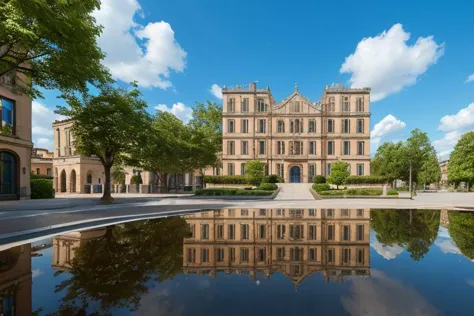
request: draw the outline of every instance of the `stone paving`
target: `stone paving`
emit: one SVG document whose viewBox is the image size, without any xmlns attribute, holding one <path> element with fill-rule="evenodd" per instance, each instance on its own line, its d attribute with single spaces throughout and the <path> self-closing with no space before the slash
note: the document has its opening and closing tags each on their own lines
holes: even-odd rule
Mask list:
<svg viewBox="0 0 474 316">
<path fill-rule="evenodd" d="M 314 198 L 308 189 L 311 187 L 311 183 L 282 183 L 278 185 L 281 189 L 277 196 L 276 195 L 275 200 L 314 200 Z"/>
</svg>

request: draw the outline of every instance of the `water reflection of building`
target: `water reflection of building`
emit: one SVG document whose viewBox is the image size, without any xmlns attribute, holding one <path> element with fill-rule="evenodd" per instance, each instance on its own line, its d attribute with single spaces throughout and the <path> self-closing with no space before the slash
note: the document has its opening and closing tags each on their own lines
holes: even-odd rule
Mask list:
<svg viewBox="0 0 474 316">
<path fill-rule="evenodd" d="M 251 279 L 255 279 L 255 274 L 261 271 L 268 279 L 274 272 L 280 272 L 288 276 L 297 287 L 307 276 L 321 272 L 326 280 L 336 280 L 341 283 L 344 277 L 349 275 L 370 276 L 369 242 L 370 209 L 223 209 L 225 210 L 204 212 L 185 216 L 190 228 L 189 237 L 184 239 L 183 250 L 183 267 L 184 273 L 208 274 L 213 277 L 219 272 L 242 274 L 249 274 Z"/>
<path fill-rule="evenodd" d="M 104 227 L 104 229 L 100 229 L 80 232 L 73 232 L 65 234 L 59 235 L 53 238 L 52 268 L 58 271 L 69 271 L 71 268 L 71 263 L 75 256 L 75 252 L 76 248 L 80 246 L 81 241 L 94 238 L 102 237 L 106 231 Z"/>
<path fill-rule="evenodd" d="M 448 210 L 441 210 L 440 215 L 440 226 L 447 228 L 449 225 L 449 221 Z"/>
<path fill-rule="evenodd" d="M 32 305 L 32 282 L 31 259 L 31 249 L 30 244 L 14 247 L 0 252 L 0 315 L 31 315 Z"/>
</svg>

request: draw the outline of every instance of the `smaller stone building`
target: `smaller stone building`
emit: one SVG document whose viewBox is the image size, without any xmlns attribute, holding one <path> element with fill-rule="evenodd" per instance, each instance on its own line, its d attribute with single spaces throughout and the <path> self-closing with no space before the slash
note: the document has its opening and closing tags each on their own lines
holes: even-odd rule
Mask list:
<svg viewBox="0 0 474 316">
<path fill-rule="evenodd" d="M 46 149 L 38 148 L 33 148 L 31 162 L 31 173 L 37 175 L 53 176 L 52 169 L 53 171 L 53 153 Z"/>
</svg>

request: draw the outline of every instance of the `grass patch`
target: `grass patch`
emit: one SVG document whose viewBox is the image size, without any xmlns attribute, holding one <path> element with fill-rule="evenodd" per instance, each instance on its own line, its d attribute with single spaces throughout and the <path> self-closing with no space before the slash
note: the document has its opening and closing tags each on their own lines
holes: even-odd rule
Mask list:
<svg viewBox="0 0 474 316">
<path fill-rule="evenodd" d="M 208 189 L 200 189 L 195 191 L 195 195 L 200 196 L 268 196 L 273 194 L 275 190 L 247 190 L 239 189 L 212 188 Z"/>
<path fill-rule="evenodd" d="M 319 195 L 326 196 L 381 196 L 383 192 L 383 190 L 381 189 L 377 189 L 362 188 L 358 189 L 336 190 L 330 190 L 322 191 L 318 192 Z M 397 191 L 392 189 L 387 191 L 387 195 L 398 195 Z"/>
</svg>

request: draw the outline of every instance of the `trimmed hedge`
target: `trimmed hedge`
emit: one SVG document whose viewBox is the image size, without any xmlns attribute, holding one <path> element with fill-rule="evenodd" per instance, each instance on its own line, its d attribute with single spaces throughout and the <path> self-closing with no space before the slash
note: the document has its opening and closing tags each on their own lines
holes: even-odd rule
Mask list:
<svg viewBox="0 0 474 316">
<path fill-rule="evenodd" d="M 31 173 L 30 178 L 31 180 L 36 179 L 47 179 L 52 180 L 53 178 L 53 176 L 44 175 L 32 174 Z"/>
<path fill-rule="evenodd" d="M 316 183 L 312 185 L 313 190 L 319 193 L 319 192 L 326 191 L 330 190 L 330 185 L 325 183 Z"/>
<path fill-rule="evenodd" d="M 324 176 L 320 175 L 316 175 L 313 180 L 314 183 L 317 184 L 322 184 L 326 183 L 326 178 Z"/>
<path fill-rule="evenodd" d="M 259 187 L 258 186 L 258 190 L 273 190 L 273 191 L 277 189 L 279 187 L 276 184 L 272 183 L 261 183 Z"/>
<path fill-rule="evenodd" d="M 200 189 L 195 191 L 195 195 L 200 196 L 266 196 L 271 195 L 275 192 L 272 190 L 251 190 L 231 189 L 227 189 L 214 188 L 210 189 Z"/>
<path fill-rule="evenodd" d="M 218 175 L 220 176 L 204 176 L 203 181 L 204 179 L 204 183 L 217 184 L 247 184 L 245 177 L 240 175 L 228 176 Z"/>
<path fill-rule="evenodd" d="M 345 180 L 345 184 L 383 184 L 387 182 L 387 178 L 382 176 L 350 176 Z"/>
<path fill-rule="evenodd" d="M 30 183 L 31 185 L 31 199 L 45 199 L 54 198 L 54 191 L 52 181 L 48 179 L 32 179 Z"/>
<path fill-rule="evenodd" d="M 264 181 L 266 183 L 284 183 L 284 180 L 279 176 L 275 174 L 272 174 L 265 178 Z"/>
<path fill-rule="evenodd" d="M 318 192 L 318 194 L 328 196 L 380 196 L 384 193 L 382 189 L 359 188 L 361 189 L 334 190 L 330 190 L 326 191 Z M 398 192 L 395 190 L 388 190 L 386 195 L 398 195 Z"/>
<path fill-rule="evenodd" d="M 398 191 L 394 189 L 391 189 L 387 190 L 387 195 L 398 195 Z"/>
</svg>

